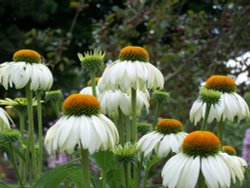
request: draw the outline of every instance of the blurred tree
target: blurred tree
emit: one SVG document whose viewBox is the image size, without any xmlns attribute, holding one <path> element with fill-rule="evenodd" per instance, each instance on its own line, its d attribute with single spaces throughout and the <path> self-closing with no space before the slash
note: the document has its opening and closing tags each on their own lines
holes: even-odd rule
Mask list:
<svg viewBox="0 0 250 188">
<path fill-rule="evenodd" d="M 98 47 L 107 51 L 107 60 L 115 60 L 121 48 L 130 44 L 143 46 L 149 51 L 152 63 L 159 67 L 165 75 L 165 87 L 173 97 L 170 104 L 166 106 L 163 115 L 179 119 L 185 122 L 188 118 L 188 112 L 192 103 L 197 96 L 199 84 L 212 74 L 226 74 L 230 72 L 230 68 L 226 67 L 225 63 L 228 59 L 237 57 L 249 50 L 250 6 L 248 0 L 233 1 L 213 0 L 204 0 L 200 1 L 194 0 L 123 0 L 118 1 L 110 0 L 70 0 L 66 1 L 52 0 L 13 0 L 9 1 L 1 0 L 0 15 L 1 20 L 0 29 L 0 62 L 11 60 L 13 52 L 21 48 L 31 48 L 40 52 L 44 57 L 47 64 L 51 65 L 55 79 L 54 89 L 62 89 L 64 93 L 77 92 L 85 85 L 88 78 L 81 70 L 80 63 L 75 53 Z M 244 93 L 246 87 L 243 82 L 239 90 Z"/>
<path fill-rule="evenodd" d="M 250 36 L 249 29 L 250 12 L 249 11 L 250 6 L 248 1 L 209 1 L 205 0 L 201 1 L 192 0 L 188 1 L 171 0 L 163 1 L 159 0 L 155 1 L 132 0 L 124 2 L 124 7 L 113 6 L 112 12 L 106 15 L 104 19 L 96 23 L 93 33 L 95 38 L 93 46 L 99 46 L 107 50 L 108 59 L 116 59 L 119 50 L 124 46 L 129 44 L 144 46 L 149 52 L 152 63 L 157 65 L 161 69 L 165 76 L 165 87 L 173 97 L 173 103 L 167 106 L 163 115 L 178 118 L 184 121 L 188 120 L 188 112 L 192 103 L 198 94 L 198 86 L 212 74 L 226 74 L 230 73 L 230 69 L 225 66 L 227 61 L 231 58 L 235 58 L 249 50 L 249 43 L 247 42 Z M 240 90 L 244 92 L 245 87 L 243 83 Z"/>
</svg>

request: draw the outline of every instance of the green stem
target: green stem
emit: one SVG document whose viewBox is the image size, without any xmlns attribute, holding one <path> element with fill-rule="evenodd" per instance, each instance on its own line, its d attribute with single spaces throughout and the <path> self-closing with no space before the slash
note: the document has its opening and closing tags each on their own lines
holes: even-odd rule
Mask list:
<svg viewBox="0 0 250 188">
<path fill-rule="evenodd" d="M 107 162 L 107 152 L 109 151 L 104 151 L 103 156 L 104 154 L 104 166 L 102 170 L 102 188 L 105 188 L 106 186 L 106 182 L 107 178 L 105 177 L 107 177 L 106 174 L 107 170 L 106 172 L 107 166 L 106 168 Z"/>
<path fill-rule="evenodd" d="M 143 166 L 143 155 L 141 155 L 141 159 L 139 163 L 138 162 L 138 167 L 137 174 L 135 178 L 135 187 L 140 187 L 141 173 Z"/>
<path fill-rule="evenodd" d="M 126 117 L 126 126 L 125 124 L 126 128 L 126 142 L 130 142 L 131 140 L 131 124 L 129 118 L 130 117 Z"/>
<path fill-rule="evenodd" d="M 20 130 L 22 137 L 23 138 L 24 138 L 24 134 L 25 130 L 24 125 L 25 127 L 25 113 L 20 110 L 18 110 L 19 114 L 19 122 Z"/>
<path fill-rule="evenodd" d="M 58 105 L 59 102 L 56 100 L 57 101 L 52 101 L 53 106 L 56 113 L 56 116 L 59 117 L 60 117 L 59 103 Z"/>
<path fill-rule="evenodd" d="M 207 187 L 205 185 L 205 181 L 203 176 L 201 174 L 198 179 L 197 186 L 197 188 L 202 188 Z"/>
<path fill-rule="evenodd" d="M 18 170 L 15 160 L 13 147 L 11 143 L 9 141 L 10 153 L 11 160 L 12 162 L 14 167 L 18 180 L 19 184 L 21 188 L 24 188 L 24 186 Z"/>
<path fill-rule="evenodd" d="M 153 130 L 155 130 L 157 122 L 159 115 L 161 103 L 157 102 L 156 107 L 156 109 L 153 122 Z"/>
<path fill-rule="evenodd" d="M 84 186 L 82 187 L 86 188 L 90 188 L 90 177 L 89 162 L 89 155 L 88 150 L 82 148 L 82 144 L 81 147 L 81 159 L 82 163 L 83 177 L 83 182 Z"/>
<path fill-rule="evenodd" d="M 218 122 L 216 132 L 217 130 L 217 134 L 220 139 L 221 143 L 223 142 L 223 122 L 221 117 L 221 120 Z"/>
<path fill-rule="evenodd" d="M 128 167 L 130 166 L 125 163 L 123 163 L 124 167 L 125 181 L 125 188 L 129 188 L 129 182 L 128 184 L 129 174 L 129 168 Z"/>
<path fill-rule="evenodd" d="M 132 126 L 131 124 L 132 128 L 132 138 L 131 138 L 134 143 L 137 141 L 137 129 L 136 114 L 136 90 L 132 88 L 131 89 L 131 97 L 132 113 Z"/>
<path fill-rule="evenodd" d="M 137 121 L 136 114 L 136 98 L 137 94 L 135 89 L 131 88 L 131 97 L 132 113 L 132 135 L 131 139 L 133 143 L 136 143 L 137 141 L 137 123 L 136 119 Z M 132 164 L 133 174 L 133 178 L 136 182 L 137 170 L 138 170 L 136 166 L 137 165 Z"/>
<path fill-rule="evenodd" d="M 144 174 L 143 187 L 144 188 L 146 188 L 147 184 L 148 177 L 149 171 L 150 170 L 145 169 Z"/>
<path fill-rule="evenodd" d="M 205 130 L 206 128 L 207 122 L 209 115 L 209 113 L 211 108 L 211 104 L 209 104 L 207 103 L 206 107 L 205 116 L 202 123 L 201 128 L 201 130 Z"/>
<path fill-rule="evenodd" d="M 37 91 L 36 95 L 37 99 L 37 112 L 38 128 L 38 132 L 39 148 L 39 156 L 38 165 L 39 163 L 38 170 L 38 175 L 39 177 L 42 173 L 43 161 L 43 132 L 42 127 L 43 129 L 42 122 L 42 113 L 41 96 L 41 91 Z"/>
<path fill-rule="evenodd" d="M 118 131 L 119 131 L 120 142 L 123 146 L 124 142 L 124 133 L 125 135 L 124 128 L 124 116 L 120 108 L 117 110 L 119 111 L 119 115 L 118 120 L 119 118 L 118 129 L 119 127 Z"/>
<path fill-rule="evenodd" d="M 95 73 L 91 73 L 91 84 L 93 96 L 97 97 L 96 88 L 96 77 Z"/>
<path fill-rule="evenodd" d="M 21 137 L 23 141 L 26 145 L 26 141 L 24 135 L 25 129 L 24 131 L 25 121 L 25 115 L 23 111 L 22 110 L 18 110 L 19 114 L 19 121 L 20 129 L 22 137 Z M 27 163 L 26 161 L 23 161 L 23 159 L 19 158 L 19 172 L 22 178 L 24 183 L 25 183 L 26 175 L 26 169 L 25 171 Z M 25 153 L 25 151 L 21 145 L 22 152 Z"/>
<path fill-rule="evenodd" d="M 37 172 L 36 159 L 35 161 L 36 157 L 35 147 L 34 138 L 34 129 L 33 112 L 33 108 L 32 103 L 33 93 L 29 88 L 30 84 L 29 83 L 26 87 L 27 106 L 28 118 L 28 124 L 29 122 L 28 131 L 28 149 L 27 151 L 28 155 L 31 154 L 31 164 L 30 177 L 31 181 L 34 180 L 36 180 L 37 176 Z M 31 178 L 33 177 L 34 179 Z"/>
</svg>

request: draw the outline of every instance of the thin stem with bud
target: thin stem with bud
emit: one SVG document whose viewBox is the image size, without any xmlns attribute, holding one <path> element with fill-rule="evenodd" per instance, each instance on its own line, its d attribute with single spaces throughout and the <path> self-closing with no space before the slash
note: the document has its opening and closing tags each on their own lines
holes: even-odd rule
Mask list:
<svg viewBox="0 0 250 188">
<path fill-rule="evenodd" d="M 206 128 L 207 122 L 209 115 L 210 110 L 211 108 L 211 104 L 207 103 L 206 107 L 205 116 L 202 123 L 201 128 L 201 130 L 205 130 Z"/>
</svg>

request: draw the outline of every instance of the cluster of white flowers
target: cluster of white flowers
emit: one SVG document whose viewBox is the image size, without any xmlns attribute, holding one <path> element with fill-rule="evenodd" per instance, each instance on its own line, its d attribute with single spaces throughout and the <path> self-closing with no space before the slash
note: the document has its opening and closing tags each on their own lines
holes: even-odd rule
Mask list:
<svg viewBox="0 0 250 188">
<path fill-rule="evenodd" d="M 119 142 L 119 133 L 115 125 L 105 114 L 116 119 L 121 111 L 126 117 L 139 116 L 144 106 L 148 112 L 150 96 L 149 91 L 153 89 L 163 89 L 164 83 L 164 78 L 161 72 L 150 63 L 147 51 L 141 47 L 129 46 L 122 49 L 119 55 L 119 59 L 107 67 L 98 81 L 97 86 L 87 87 L 81 90 L 79 94 L 74 94 L 67 97 L 63 104 L 63 114 L 60 118 L 48 131 L 45 138 L 45 146 L 49 154 L 61 152 L 73 153 L 77 146 L 91 154 L 101 150 L 114 149 Z M 234 151 L 229 146 L 222 150 L 221 140 L 213 133 L 205 130 L 195 131 L 189 134 L 183 131 L 183 125 L 179 120 L 165 118 L 158 121 L 156 129 L 142 136 L 134 147 L 133 154 L 137 151 L 147 158 L 154 154 L 161 158 L 168 156 L 172 156 L 166 163 L 162 170 L 163 186 L 170 188 L 195 188 L 200 178 L 204 179 L 205 185 L 209 188 L 229 187 L 238 180 L 242 183 L 244 179 L 244 173 L 247 162 L 236 156 Z M 196 125 L 203 118 L 203 125 L 216 121 L 221 123 L 227 120 L 231 121 L 248 119 L 250 115 L 248 105 L 240 95 L 236 93 L 237 88 L 234 80 L 229 77 L 216 75 L 209 78 L 201 91 L 198 99 L 194 102 L 190 112 L 190 120 Z M 31 50 L 20 50 L 13 55 L 14 62 L 6 62 L 0 65 L 0 83 L 7 89 L 13 86 L 17 89 L 27 88 L 32 91 L 49 90 L 53 83 L 53 77 L 49 69 L 42 63 L 40 54 Z M 97 64 L 101 66 L 104 54 L 97 51 L 93 53 L 87 53 L 87 57 L 80 56 L 82 61 L 89 66 L 88 70 L 96 72 L 97 68 L 90 64 L 96 54 L 98 59 Z M 0 131 L 10 128 L 10 116 L 0 107 Z M 135 91 L 136 111 L 133 111 L 133 93 Z M 96 87 L 96 98 L 91 90 Z M 166 93 L 162 97 L 166 98 Z"/>
</svg>

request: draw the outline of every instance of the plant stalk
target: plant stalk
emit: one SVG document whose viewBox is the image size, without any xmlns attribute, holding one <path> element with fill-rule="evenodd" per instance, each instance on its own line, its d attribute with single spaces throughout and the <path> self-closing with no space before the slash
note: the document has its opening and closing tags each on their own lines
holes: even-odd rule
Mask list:
<svg viewBox="0 0 250 188">
<path fill-rule="evenodd" d="M 41 95 L 41 91 L 37 91 L 36 93 L 37 101 L 37 112 L 38 128 L 38 132 L 39 148 L 39 156 L 38 154 L 39 158 L 38 163 L 39 164 L 38 169 L 38 175 L 39 177 L 42 173 L 43 161 L 43 134 L 42 117 L 42 112 Z"/>
<path fill-rule="evenodd" d="M 131 88 L 131 97 L 132 113 L 132 133 L 131 137 L 132 135 L 131 139 L 133 143 L 134 141 L 134 144 L 137 140 L 137 129 L 136 114 L 136 96 L 137 94 L 135 89 Z"/>
<path fill-rule="evenodd" d="M 89 154 L 87 149 L 83 149 L 81 144 L 81 159 L 82 163 L 83 177 L 83 186 L 84 184 L 83 188 L 90 188 L 90 177 L 89 162 Z"/>
<path fill-rule="evenodd" d="M 30 179 L 32 181 L 37 179 L 37 172 L 36 157 L 35 145 L 34 138 L 34 128 L 33 111 L 33 107 L 32 103 L 33 93 L 29 88 L 30 84 L 29 83 L 26 87 L 27 106 L 28 118 L 28 148 L 27 152 L 28 156 L 30 153 L 31 161 Z"/>
<path fill-rule="evenodd" d="M 223 142 L 223 122 L 221 117 L 221 120 L 218 122 L 216 130 L 217 132 L 217 134 L 220 139 L 221 143 Z"/>
<path fill-rule="evenodd" d="M 9 142 L 10 152 L 11 161 L 12 161 L 14 167 L 18 180 L 19 185 L 21 188 L 25 188 L 24 187 L 21 176 L 20 175 L 15 161 L 14 152 L 12 144 Z"/>
<path fill-rule="evenodd" d="M 153 130 L 155 130 L 157 122 L 157 120 L 159 116 L 161 103 L 159 102 L 157 102 L 156 107 L 156 109 L 153 122 Z"/>
<path fill-rule="evenodd" d="M 206 107 L 205 116 L 202 123 L 201 128 L 201 130 L 205 130 L 206 128 L 207 122 L 209 115 L 209 113 L 211 108 L 211 104 L 209 104 L 207 103 Z"/>
<path fill-rule="evenodd" d="M 25 121 L 25 113 L 21 110 L 19 108 L 18 112 L 19 116 L 19 122 L 21 134 L 22 137 L 21 138 L 24 143 L 25 141 L 25 146 L 26 144 L 26 140 L 24 136 L 25 130 L 24 131 Z M 19 158 L 19 173 L 22 179 L 24 184 L 25 184 L 26 180 L 26 175 L 27 169 L 26 171 L 27 166 L 27 162 L 25 160 L 24 162 L 22 158 Z M 23 154 L 24 153 L 28 151 L 26 150 L 24 150 L 22 146 L 21 146 Z"/>
<path fill-rule="evenodd" d="M 125 163 L 123 163 L 124 168 L 125 180 L 125 188 L 129 188 L 129 181 L 128 183 L 129 175 L 129 168 L 128 167 L 130 166 Z"/>
<path fill-rule="evenodd" d="M 90 77 L 91 75 L 91 84 L 93 96 L 97 97 L 96 86 L 96 77 L 95 73 L 91 73 Z"/>
</svg>

